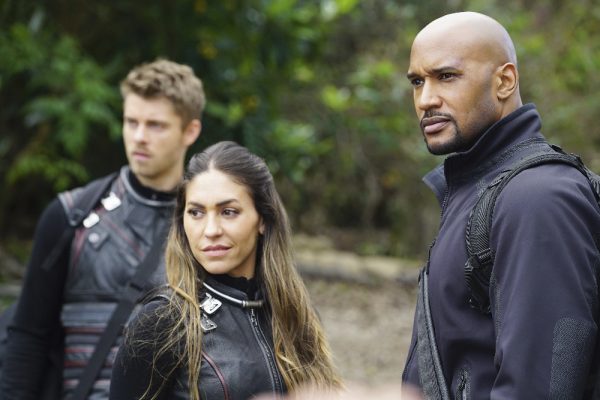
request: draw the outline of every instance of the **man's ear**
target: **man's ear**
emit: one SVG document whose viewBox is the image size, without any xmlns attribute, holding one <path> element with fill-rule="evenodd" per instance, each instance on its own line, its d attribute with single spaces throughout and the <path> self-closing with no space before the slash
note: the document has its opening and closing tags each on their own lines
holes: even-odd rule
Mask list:
<svg viewBox="0 0 600 400">
<path fill-rule="evenodd" d="M 516 92 L 518 88 L 518 71 L 516 67 L 513 63 L 507 63 L 498 68 L 496 72 L 496 93 L 499 100 L 506 100 Z"/>
<path fill-rule="evenodd" d="M 191 146 L 197 139 L 200 135 L 202 126 L 200 119 L 192 119 L 188 124 L 184 130 L 183 135 L 184 133 L 184 138 L 186 146 Z"/>
</svg>

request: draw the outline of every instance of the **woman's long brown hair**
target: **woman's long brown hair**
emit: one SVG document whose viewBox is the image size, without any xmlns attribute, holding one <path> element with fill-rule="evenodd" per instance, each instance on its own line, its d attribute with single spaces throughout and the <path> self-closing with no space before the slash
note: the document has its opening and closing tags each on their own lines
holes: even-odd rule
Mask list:
<svg viewBox="0 0 600 400">
<path fill-rule="evenodd" d="M 202 330 L 200 324 L 199 291 L 206 272 L 193 256 L 183 226 L 187 186 L 195 176 L 212 169 L 225 173 L 237 183 L 246 187 L 265 226 L 264 232 L 258 242 L 257 261 L 257 278 L 266 296 L 267 303 L 270 308 L 276 361 L 289 392 L 306 385 L 327 389 L 340 387 L 340 380 L 334 368 L 331 354 L 322 326 L 310 301 L 307 290 L 294 265 L 289 219 L 275 187 L 271 173 L 262 159 L 233 142 L 220 142 L 191 157 L 182 183 L 178 189 L 176 208 L 166 250 L 166 265 L 168 284 L 173 290 L 169 303 L 161 312 L 171 317 L 170 329 L 165 335 L 161 335 L 163 342 L 159 344 L 155 360 L 162 354 L 180 348 L 174 353 L 179 355 L 179 366 L 186 366 L 191 400 L 200 400 L 198 386 L 202 353 Z"/>
</svg>

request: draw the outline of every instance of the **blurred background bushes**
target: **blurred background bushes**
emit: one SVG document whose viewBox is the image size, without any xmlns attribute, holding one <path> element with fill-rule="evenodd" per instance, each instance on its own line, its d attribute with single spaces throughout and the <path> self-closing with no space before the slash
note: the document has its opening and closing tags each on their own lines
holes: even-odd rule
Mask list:
<svg viewBox="0 0 600 400">
<path fill-rule="evenodd" d="M 591 167 L 600 172 L 600 125 L 596 123 L 600 102 L 600 4 L 592 0 L 556 1 L 507 0 L 503 1 L 281 0 L 177 0 L 97 2 L 78 0 L 0 0 L 0 233 L 0 246 L 23 259 L 40 211 L 56 193 L 107 173 L 125 163 L 121 139 L 121 101 L 117 84 L 133 66 L 160 56 L 191 65 L 204 82 L 208 100 L 201 137 L 193 151 L 225 138 L 244 144 L 265 158 L 270 165 L 297 232 L 329 236 L 338 248 L 369 254 L 422 258 L 438 226 L 439 210 L 433 196 L 419 179 L 442 159 L 427 154 L 414 114 L 411 89 L 405 77 L 412 38 L 429 21 L 448 12 L 467 10 L 485 12 L 505 24 L 517 45 L 523 100 L 536 103 L 544 119 L 544 132 L 552 141 L 581 154 Z"/>
</svg>

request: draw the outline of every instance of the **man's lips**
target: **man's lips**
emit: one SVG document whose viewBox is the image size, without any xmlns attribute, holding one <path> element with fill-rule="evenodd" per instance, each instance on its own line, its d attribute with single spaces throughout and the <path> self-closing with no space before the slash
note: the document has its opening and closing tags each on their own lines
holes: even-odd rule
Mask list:
<svg viewBox="0 0 600 400">
<path fill-rule="evenodd" d="M 447 124 L 451 122 L 451 119 L 447 117 L 436 116 L 434 117 L 423 118 L 421 122 L 421 127 L 424 134 L 431 134 L 439 132 L 447 126 Z"/>
<path fill-rule="evenodd" d="M 141 151 L 136 151 L 132 152 L 132 154 L 135 159 L 141 160 L 145 160 L 150 158 L 150 157 L 149 153 Z"/>
</svg>

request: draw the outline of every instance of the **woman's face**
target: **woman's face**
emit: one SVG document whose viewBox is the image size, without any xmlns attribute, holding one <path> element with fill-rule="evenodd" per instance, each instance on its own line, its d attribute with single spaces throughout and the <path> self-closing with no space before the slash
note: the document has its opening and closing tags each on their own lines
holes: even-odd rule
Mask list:
<svg viewBox="0 0 600 400">
<path fill-rule="evenodd" d="M 195 259 L 211 274 L 227 274 L 231 276 L 250 278 L 254 276 L 258 236 L 263 233 L 264 227 L 260 217 L 257 212 L 252 199 L 246 187 L 233 181 L 230 176 L 212 168 L 192 178 L 187 187 L 183 222 L 186 236 Z"/>
</svg>

